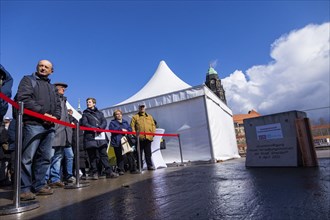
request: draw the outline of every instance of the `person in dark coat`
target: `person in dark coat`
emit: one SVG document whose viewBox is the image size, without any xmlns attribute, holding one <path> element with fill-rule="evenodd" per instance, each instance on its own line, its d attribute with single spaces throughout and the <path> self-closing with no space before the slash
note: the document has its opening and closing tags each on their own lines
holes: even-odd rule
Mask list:
<svg viewBox="0 0 330 220">
<path fill-rule="evenodd" d="M 48 186 L 45 177 L 51 161 L 53 141 L 55 134 L 54 123 L 50 121 L 24 114 L 23 117 L 24 126 L 23 131 L 22 160 L 21 179 L 21 192 L 20 196 L 21 200 L 34 200 L 36 195 L 49 195 L 53 194 L 53 190 Z M 53 72 L 53 66 L 51 62 L 47 60 L 40 60 L 36 68 L 36 72 L 29 76 L 24 76 L 20 82 L 18 87 L 17 100 L 24 103 L 24 107 L 32 111 L 54 119 L 61 119 L 61 104 L 54 85 L 50 83 L 49 77 Z"/>
<path fill-rule="evenodd" d="M 90 168 L 92 179 L 97 180 L 98 178 L 97 159 L 99 154 L 100 161 L 105 169 L 105 173 L 107 178 L 117 178 L 118 174 L 112 171 L 112 169 L 109 163 L 107 152 L 107 142 L 108 144 L 107 138 L 104 132 L 100 132 L 85 130 L 84 133 L 84 144 L 88 154 L 90 162 Z M 81 125 L 87 127 L 91 128 L 106 129 L 107 125 L 107 122 L 102 112 L 99 111 L 96 106 L 96 98 L 87 98 L 86 103 L 88 108 L 84 110 L 81 120 Z"/>
<path fill-rule="evenodd" d="M 8 149 L 10 153 L 10 170 L 12 178 L 12 184 L 13 182 L 15 167 L 15 161 L 16 153 L 15 155 L 16 147 L 16 120 L 17 119 L 13 118 L 10 123 L 8 130 L 8 139 L 9 149 Z"/>
<path fill-rule="evenodd" d="M 122 138 L 124 134 L 118 133 L 112 133 L 111 136 L 111 146 L 114 147 L 114 150 L 116 157 L 117 166 L 119 170 L 118 171 L 119 175 L 124 175 L 125 170 L 124 167 L 124 162 L 126 158 L 128 160 L 130 172 L 134 174 L 138 173 L 136 166 L 135 158 L 134 157 L 133 152 L 129 152 L 123 155 L 122 154 L 122 149 L 121 138 Z M 121 110 L 115 110 L 113 114 L 114 118 L 110 123 L 109 126 L 109 130 L 114 130 L 127 132 L 128 131 L 132 132 L 132 129 L 128 122 L 124 119 L 122 118 L 122 114 Z"/>
<path fill-rule="evenodd" d="M 13 105 L 12 108 L 12 115 L 13 117 L 10 122 L 8 129 L 8 145 L 9 143 L 8 151 L 10 154 L 10 160 L 9 167 L 11 175 L 11 184 L 15 183 L 14 182 L 14 178 L 16 162 L 16 139 L 16 122 L 17 110 Z M 15 96 L 14 99 L 15 103 L 17 100 L 17 96 Z"/>
<path fill-rule="evenodd" d="M 55 127 L 55 137 L 53 141 L 53 147 L 52 152 L 53 154 L 49 171 L 46 176 L 46 180 L 48 180 L 48 186 L 53 188 L 64 187 L 62 180 L 67 183 L 74 183 L 76 180 L 73 175 L 73 163 L 74 155 L 72 149 L 72 128 L 64 125 L 56 124 Z M 55 83 L 56 88 L 61 104 L 61 118 L 60 120 L 65 122 L 70 123 L 68 111 L 66 106 L 67 98 L 64 94 L 68 86 L 66 83 Z M 62 159 L 64 163 L 62 167 Z M 63 179 L 62 176 L 62 169 L 63 171 Z"/>
<path fill-rule="evenodd" d="M 13 79 L 9 72 L 0 64 L 0 92 L 2 93 L 9 98 L 11 98 L 12 93 Z M 4 100 L 0 98 L 0 122 L 4 121 L 3 120 L 3 118 L 7 112 L 8 108 L 8 103 Z"/>
<path fill-rule="evenodd" d="M 9 143 L 8 130 L 10 125 L 10 121 L 9 117 L 5 117 L 3 121 L 4 122 L 0 122 L 0 168 L 0 186 L 4 186 L 9 185 L 11 184 L 10 175 L 10 168 L 11 166 L 10 161 L 11 163 L 10 156 Z"/>
</svg>

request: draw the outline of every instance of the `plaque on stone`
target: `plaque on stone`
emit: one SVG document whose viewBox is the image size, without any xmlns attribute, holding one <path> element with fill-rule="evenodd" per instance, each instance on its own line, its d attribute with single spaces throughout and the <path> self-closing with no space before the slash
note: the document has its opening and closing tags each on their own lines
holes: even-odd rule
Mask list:
<svg viewBox="0 0 330 220">
<path fill-rule="evenodd" d="M 298 158 L 299 149 L 295 124 L 295 120 L 298 118 L 306 118 L 306 113 L 298 111 L 289 111 L 291 112 L 286 112 L 263 116 L 244 120 L 244 127 L 247 145 L 246 164 L 247 167 L 275 167 L 279 166 L 286 167 L 295 167 L 299 165 Z"/>
</svg>

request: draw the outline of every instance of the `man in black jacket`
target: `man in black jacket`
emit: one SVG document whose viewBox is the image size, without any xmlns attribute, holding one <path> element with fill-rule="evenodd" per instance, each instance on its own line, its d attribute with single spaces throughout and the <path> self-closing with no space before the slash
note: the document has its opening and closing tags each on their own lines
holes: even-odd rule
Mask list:
<svg viewBox="0 0 330 220">
<path fill-rule="evenodd" d="M 35 199 L 35 195 L 49 195 L 53 193 L 53 190 L 47 185 L 45 177 L 47 171 L 50 165 L 52 143 L 55 135 L 54 122 L 48 121 L 25 114 L 23 115 L 24 128 L 23 133 L 24 137 L 22 149 L 21 191 L 21 200 L 31 200 Z M 55 90 L 55 86 L 50 83 L 49 75 L 53 72 L 53 66 L 51 62 L 47 60 L 42 60 L 38 62 L 37 71 L 30 76 L 24 76 L 19 84 L 17 95 L 17 100 L 23 102 L 25 108 L 55 119 L 60 119 L 61 115 L 61 108 L 60 101 Z"/>
<path fill-rule="evenodd" d="M 11 98 L 13 82 L 13 79 L 9 72 L 0 64 L 0 92 L 2 93 L 9 98 Z M 0 122 L 2 122 L 5 115 L 8 109 L 8 103 L 4 100 L 0 98 Z"/>
</svg>

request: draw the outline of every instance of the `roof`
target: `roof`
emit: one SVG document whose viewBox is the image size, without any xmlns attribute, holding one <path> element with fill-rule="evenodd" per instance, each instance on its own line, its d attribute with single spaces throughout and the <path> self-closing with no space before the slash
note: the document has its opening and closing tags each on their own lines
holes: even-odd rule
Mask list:
<svg viewBox="0 0 330 220">
<path fill-rule="evenodd" d="M 162 59 L 159 64 L 157 69 L 151 78 L 143 88 L 135 94 L 129 98 L 120 103 L 116 104 L 116 106 L 149 98 L 181 90 L 186 89 L 192 87 L 190 85 L 186 83 L 177 76 L 173 72 Z"/>
<path fill-rule="evenodd" d="M 214 68 L 210 67 L 208 70 L 207 75 L 218 74 L 216 70 Z"/>
<path fill-rule="evenodd" d="M 233 115 L 233 119 L 235 123 L 242 124 L 243 124 L 243 120 L 245 119 L 258 117 L 262 115 L 260 114 L 254 110 L 252 110 L 247 113 L 249 114 L 239 114 Z"/>
</svg>

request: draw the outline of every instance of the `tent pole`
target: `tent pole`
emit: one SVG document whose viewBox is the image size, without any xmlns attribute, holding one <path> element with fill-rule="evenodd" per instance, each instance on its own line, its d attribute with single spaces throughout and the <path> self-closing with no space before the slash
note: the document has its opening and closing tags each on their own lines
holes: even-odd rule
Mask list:
<svg viewBox="0 0 330 220">
<path fill-rule="evenodd" d="M 178 134 L 179 146 L 180 152 L 181 162 L 180 166 L 183 166 L 184 165 L 183 161 L 182 148 L 181 143 L 180 134 Z"/>
<path fill-rule="evenodd" d="M 79 175 L 80 167 L 80 162 L 79 164 L 80 156 L 80 127 L 79 122 L 76 122 L 76 126 L 75 135 L 76 142 L 74 155 L 75 169 L 76 179 L 76 183 L 74 184 L 69 184 L 64 187 L 64 189 L 74 189 L 89 186 L 89 182 L 85 182 L 81 183 L 80 180 L 80 173 Z"/>
<path fill-rule="evenodd" d="M 141 158 L 142 156 L 140 152 L 140 137 L 139 139 L 140 132 L 138 131 L 136 132 L 137 142 L 137 148 L 138 162 L 139 168 L 138 166 L 139 172 L 140 174 L 142 170 L 141 169 L 142 165 L 141 167 L 142 158 Z"/>
</svg>

